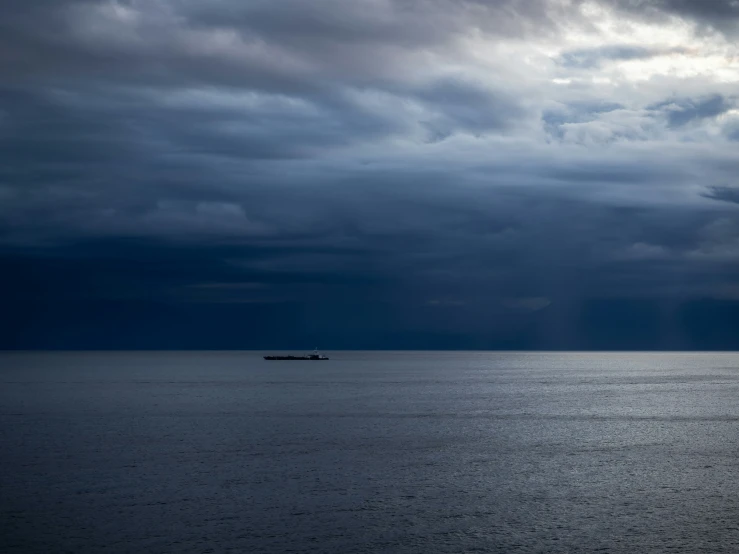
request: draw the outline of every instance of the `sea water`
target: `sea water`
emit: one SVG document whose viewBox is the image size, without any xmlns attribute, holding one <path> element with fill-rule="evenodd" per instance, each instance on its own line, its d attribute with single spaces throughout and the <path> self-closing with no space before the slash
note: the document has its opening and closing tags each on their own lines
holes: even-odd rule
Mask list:
<svg viewBox="0 0 739 554">
<path fill-rule="evenodd" d="M 259 352 L 107 353 L 0 353 L 0 553 L 122 552 L 175 553 L 367 552 L 739 552 L 739 355 L 726 353 L 328 352 L 331 361 L 265 362 Z"/>
</svg>

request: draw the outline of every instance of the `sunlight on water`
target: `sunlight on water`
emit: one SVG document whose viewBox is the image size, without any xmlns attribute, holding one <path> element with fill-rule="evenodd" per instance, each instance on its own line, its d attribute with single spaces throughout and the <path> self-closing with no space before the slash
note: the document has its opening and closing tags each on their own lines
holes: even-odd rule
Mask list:
<svg viewBox="0 0 739 554">
<path fill-rule="evenodd" d="M 268 362 L 258 353 L 213 353 L 174 353 L 3 354 L 0 358 L 0 473 L 2 477 L 0 551 L 10 553 L 89 552 L 459 552 L 477 550 L 487 552 L 735 552 L 739 546 L 739 483 L 736 478 L 736 439 L 739 428 L 739 355 L 731 354 L 328 352 L 330 362 Z"/>
</svg>

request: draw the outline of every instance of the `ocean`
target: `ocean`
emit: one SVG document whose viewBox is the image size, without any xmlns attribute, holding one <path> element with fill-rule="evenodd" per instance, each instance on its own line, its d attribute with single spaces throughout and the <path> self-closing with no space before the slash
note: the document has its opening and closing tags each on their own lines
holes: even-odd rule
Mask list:
<svg viewBox="0 0 739 554">
<path fill-rule="evenodd" d="M 217 553 L 646 552 L 739 552 L 739 353 L 328 352 L 330 362 L 269 362 L 258 352 L 99 352 L 91 353 L 0 353 L 0 553 Z"/>
</svg>

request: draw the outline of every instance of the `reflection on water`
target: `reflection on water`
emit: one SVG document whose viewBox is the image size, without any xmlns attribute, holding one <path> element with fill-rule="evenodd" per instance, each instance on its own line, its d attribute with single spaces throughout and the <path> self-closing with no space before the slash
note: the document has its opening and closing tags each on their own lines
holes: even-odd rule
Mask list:
<svg viewBox="0 0 739 554">
<path fill-rule="evenodd" d="M 419 353 L 328 352 L 332 361 L 316 364 L 263 361 L 261 352 L 0 354 L 0 510 L 0 552 L 461 552 L 580 552 L 607 551 L 735 552 L 739 547 L 739 482 L 736 477 L 739 427 L 739 354 Z"/>
</svg>

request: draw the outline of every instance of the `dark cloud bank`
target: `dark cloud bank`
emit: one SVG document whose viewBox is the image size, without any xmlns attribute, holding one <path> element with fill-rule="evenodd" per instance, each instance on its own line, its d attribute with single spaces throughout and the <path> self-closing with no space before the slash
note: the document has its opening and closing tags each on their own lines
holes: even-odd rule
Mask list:
<svg viewBox="0 0 739 554">
<path fill-rule="evenodd" d="M 583 17 L 580 2 L 345 2 L 190 2 L 0 1 L 0 291 L 0 349 L 63 348 L 306 348 L 619 349 L 739 349 L 739 195 L 737 190 L 736 122 L 723 123 L 737 102 L 726 90 L 665 89 L 661 98 L 586 96 L 575 85 L 557 98 L 536 94 L 537 86 L 516 77 L 517 60 L 500 61 L 498 77 L 458 70 L 448 60 L 467 60 L 461 46 L 470 35 L 513 42 L 535 36 L 553 40 Z M 656 24 L 671 16 L 695 22 L 697 31 L 734 37 L 738 13 L 733 2 L 666 0 L 606 3 L 624 17 Z M 550 71 L 588 72 L 614 63 L 684 52 L 616 44 L 567 51 L 552 60 Z"/>
</svg>

